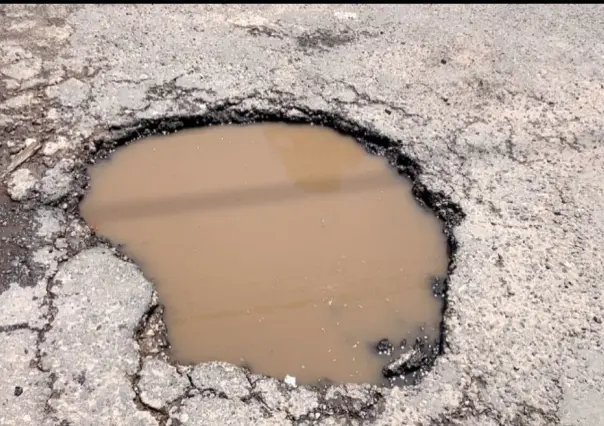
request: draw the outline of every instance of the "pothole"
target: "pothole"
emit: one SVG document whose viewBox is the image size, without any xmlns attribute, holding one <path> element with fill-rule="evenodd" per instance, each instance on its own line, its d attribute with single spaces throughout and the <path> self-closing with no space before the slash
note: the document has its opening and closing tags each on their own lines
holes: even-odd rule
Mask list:
<svg viewBox="0 0 604 426">
<path fill-rule="evenodd" d="M 156 284 L 164 312 L 173 359 L 182 364 L 221 360 L 249 368 L 252 372 L 282 378 L 289 374 L 304 384 L 327 382 L 383 384 L 397 379 L 410 380 L 431 364 L 442 347 L 442 319 L 447 272 L 452 268 L 452 221 L 445 208 L 460 216 L 458 208 L 412 182 L 420 168 L 391 148 L 361 139 L 361 145 L 329 128 L 318 126 L 257 123 L 253 125 L 209 127 L 149 138 L 114 152 L 110 159 L 90 168 L 91 188 L 80 209 L 88 224 L 135 260 Z M 397 163 L 406 176 L 401 178 L 388 163 Z M 428 207 L 437 210 L 441 223 Z"/>
</svg>

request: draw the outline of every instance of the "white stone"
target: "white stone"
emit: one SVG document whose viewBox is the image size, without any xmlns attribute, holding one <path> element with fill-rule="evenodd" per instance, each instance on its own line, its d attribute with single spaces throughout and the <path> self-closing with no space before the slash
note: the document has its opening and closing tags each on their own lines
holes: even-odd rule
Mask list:
<svg viewBox="0 0 604 426">
<path fill-rule="evenodd" d="M 12 173 L 8 183 L 8 193 L 12 200 L 17 201 L 21 201 L 27 199 L 31 194 L 35 187 L 37 180 L 30 170 L 26 168 L 21 168 Z"/>
</svg>

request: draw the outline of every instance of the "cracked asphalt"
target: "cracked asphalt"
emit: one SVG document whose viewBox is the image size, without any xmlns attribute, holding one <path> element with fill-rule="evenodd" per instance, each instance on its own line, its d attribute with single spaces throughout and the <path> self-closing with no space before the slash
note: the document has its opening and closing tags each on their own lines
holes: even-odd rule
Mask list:
<svg viewBox="0 0 604 426">
<path fill-rule="evenodd" d="M 604 6 L 595 4 L 567 5 L 19 5 L 0 5 L 0 299 L 0 425 L 347 425 L 484 426 L 527 425 L 601 426 L 604 422 Z M 240 121 L 245 116 L 279 115 L 308 122 L 326 116 L 353 123 L 394 142 L 395 148 L 422 167 L 414 173 L 415 183 L 459 206 L 466 216 L 453 230 L 457 244 L 454 269 L 448 281 L 444 352 L 417 385 L 389 389 L 358 385 L 332 385 L 322 388 L 296 387 L 219 362 L 192 366 L 176 365 L 168 360 L 166 333 L 154 287 L 133 263 L 96 236 L 77 214 L 77 203 L 86 189 L 85 167 L 134 135 L 218 120 Z"/>
</svg>

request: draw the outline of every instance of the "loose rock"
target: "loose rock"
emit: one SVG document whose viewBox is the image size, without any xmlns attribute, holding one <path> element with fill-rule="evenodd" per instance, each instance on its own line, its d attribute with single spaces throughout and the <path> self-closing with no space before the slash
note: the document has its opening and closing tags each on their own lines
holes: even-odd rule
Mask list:
<svg viewBox="0 0 604 426">
<path fill-rule="evenodd" d="M 29 169 L 22 168 L 15 171 L 10 178 L 7 185 L 8 193 L 12 200 L 17 201 L 23 201 L 31 196 L 37 183 L 37 180 Z"/>
<path fill-rule="evenodd" d="M 70 193 L 73 178 L 71 171 L 73 167 L 73 162 L 67 159 L 63 159 L 56 165 L 47 171 L 41 181 L 41 186 L 40 191 L 45 202 L 55 201 Z"/>
<path fill-rule="evenodd" d="M 379 355 L 382 355 L 389 356 L 393 353 L 394 347 L 391 342 L 387 339 L 381 339 L 376 345 L 376 350 Z"/>
<path fill-rule="evenodd" d="M 209 389 L 224 393 L 228 397 L 242 398 L 248 395 L 251 389 L 251 386 L 243 370 L 231 364 L 224 362 L 212 362 L 196 366 L 191 374 L 191 378 L 195 386 L 200 390 Z"/>
<path fill-rule="evenodd" d="M 414 372 L 427 365 L 430 358 L 434 356 L 433 352 L 427 347 L 423 341 L 418 339 L 416 343 L 411 350 L 403 354 L 397 359 L 386 366 L 383 370 L 383 375 L 387 378 L 399 377 Z"/>
<path fill-rule="evenodd" d="M 156 409 L 160 409 L 184 394 L 190 384 L 187 378 L 178 373 L 176 368 L 160 360 L 154 359 L 150 359 L 145 361 L 143 368 L 140 374 L 141 379 L 138 384 L 141 400 L 146 404 Z"/>
</svg>

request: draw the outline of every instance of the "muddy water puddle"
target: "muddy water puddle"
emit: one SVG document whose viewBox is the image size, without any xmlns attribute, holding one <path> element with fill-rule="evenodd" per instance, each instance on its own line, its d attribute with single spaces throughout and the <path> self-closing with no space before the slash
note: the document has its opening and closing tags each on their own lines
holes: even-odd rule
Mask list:
<svg viewBox="0 0 604 426">
<path fill-rule="evenodd" d="M 383 382 L 381 371 L 388 359 L 375 353 L 374 345 L 384 337 L 396 344 L 404 339 L 416 339 L 421 326 L 429 339 L 437 337 L 441 303 L 431 292 L 430 278 L 446 274 L 447 258 L 445 238 L 438 220 L 419 206 L 412 197 L 410 183 L 396 174 L 383 158 L 367 154 L 360 144 L 327 128 L 306 125 L 256 124 L 212 127 L 145 139 L 115 151 L 110 160 L 91 167 L 91 190 L 81 204 L 81 213 L 98 233 L 123 246 L 126 253 L 139 263 L 147 277 L 154 281 L 163 304 L 173 358 L 184 363 L 222 360 L 251 367 L 252 371 L 278 377 L 294 375 L 300 383 L 313 383 L 324 378 L 338 382 Z"/>
</svg>

